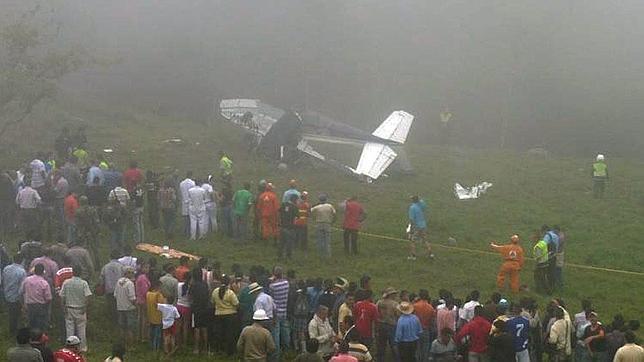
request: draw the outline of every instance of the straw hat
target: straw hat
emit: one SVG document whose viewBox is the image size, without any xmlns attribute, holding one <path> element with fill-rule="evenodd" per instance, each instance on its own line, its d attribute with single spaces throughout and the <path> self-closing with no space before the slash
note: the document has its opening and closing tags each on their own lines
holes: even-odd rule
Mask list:
<svg viewBox="0 0 644 362">
<path fill-rule="evenodd" d="M 409 314 L 413 313 L 414 309 L 414 307 L 410 302 L 404 301 L 399 305 L 398 310 L 403 314 Z"/>
</svg>

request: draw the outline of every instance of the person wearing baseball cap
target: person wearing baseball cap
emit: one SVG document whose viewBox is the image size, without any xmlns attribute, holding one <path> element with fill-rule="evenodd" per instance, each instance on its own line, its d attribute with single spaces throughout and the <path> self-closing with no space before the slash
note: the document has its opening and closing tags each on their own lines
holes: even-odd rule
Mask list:
<svg viewBox="0 0 644 362">
<path fill-rule="evenodd" d="M 505 281 L 506 273 L 510 278 L 510 288 L 513 293 L 518 293 L 520 285 L 520 271 L 524 264 L 524 252 L 522 248 L 519 244 L 521 240 L 517 234 L 511 236 L 510 243 L 503 245 L 497 245 L 494 241 L 490 243 L 490 247 L 500 253 L 503 259 L 503 262 L 499 270 L 497 277 L 497 288 L 502 291 L 505 287 Z"/>
<path fill-rule="evenodd" d="M 242 356 L 242 361 L 266 361 L 269 355 L 275 352 L 276 348 L 270 331 L 264 326 L 270 319 L 264 309 L 257 309 L 253 315 L 253 322 L 250 326 L 244 327 L 237 342 L 237 350 Z"/>
<path fill-rule="evenodd" d="M 63 348 L 53 353 L 55 361 L 60 362 L 86 362 L 85 358 L 80 354 L 80 348 L 81 340 L 76 336 L 69 336 L 66 340 L 65 345 Z"/>
</svg>

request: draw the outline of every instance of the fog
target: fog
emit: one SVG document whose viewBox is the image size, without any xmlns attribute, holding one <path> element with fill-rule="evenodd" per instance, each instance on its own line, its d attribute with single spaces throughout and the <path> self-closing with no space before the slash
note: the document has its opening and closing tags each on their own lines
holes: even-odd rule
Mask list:
<svg viewBox="0 0 644 362">
<path fill-rule="evenodd" d="M 309 108 L 366 129 L 372 129 L 393 110 L 404 109 L 417 116 L 412 143 L 438 143 L 439 113 L 448 108 L 454 114 L 451 123 L 454 145 L 471 145 L 479 147 L 510 147 L 521 151 L 539 146 L 558 154 L 592 157 L 597 152 L 626 157 L 644 157 L 642 144 L 644 100 L 644 24 L 639 20 L 644 12 L 644 2 L 592 0 L 553 1 L 321 0 L 263 0 L 247 1 L 215 0 L 54 0 L 48 7 L 59 44 L 78 44 L 113 63 L 108 67 L 92 67 L 66 78 L 63 88 L 71 95 L 101 99 L 110 104 L 155 109 L 161 113 L 203 120 L 213 118 L 213 104 L 222 97 L 254 97 L 284 108 Z M 25 3 L 20 0 L 0 0 L 19 9 Z"/>
</svg>

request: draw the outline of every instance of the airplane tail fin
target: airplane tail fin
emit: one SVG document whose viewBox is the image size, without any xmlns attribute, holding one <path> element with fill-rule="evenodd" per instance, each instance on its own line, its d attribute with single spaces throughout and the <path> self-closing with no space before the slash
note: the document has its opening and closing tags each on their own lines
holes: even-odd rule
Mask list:
<svg viewBox="0 0 644 362">
<path fill-rule="evenodd" d="M 372 135 L 382 139 L 396 142 L 404 145 L 415 116 L 401 110 L 392 112 L 380 125 L 372 134 Z"/>
<path fill-rule="evenodd" d="M 372 143 L 370 142 L 365 144 L 358 164 L 354 171 L 356 174 L 363 175 L 375 180 L 382 174 L 397 157 L 396 153 L 393 149 L 386 145 L 378 143 Z"/>
</svg>

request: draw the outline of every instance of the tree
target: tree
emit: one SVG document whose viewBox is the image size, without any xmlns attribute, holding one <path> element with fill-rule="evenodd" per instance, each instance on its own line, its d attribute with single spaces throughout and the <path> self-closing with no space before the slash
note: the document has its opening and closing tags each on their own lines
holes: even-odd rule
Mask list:
<svg viewBox="0 0 644 362">
<path fill-rule="evenodd" d="M 48 43 L 44 42 L 46 27 L 40 28 L 26 16 L 19 21 L 8 25 L 0 30 L 0 141 L 9 129 L 18 125 L 30 115 L 36 106 L 44 100 L 53 97 L 58 90 L 61 78 L 68 74 L 77 70 L 88 63 L 87 58 L 83 51 L 78 49 L 58 49 L 53 42 Z"/>
</svg>

